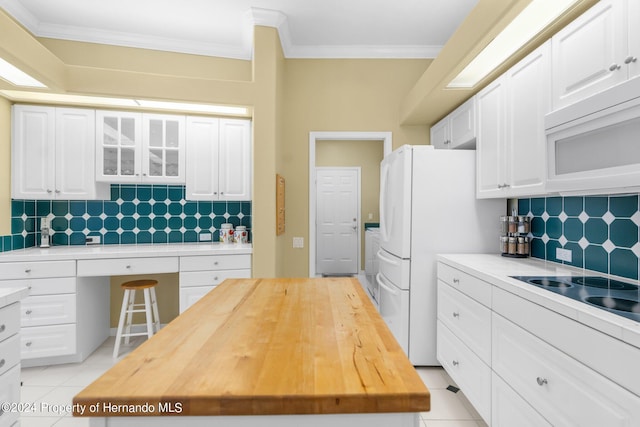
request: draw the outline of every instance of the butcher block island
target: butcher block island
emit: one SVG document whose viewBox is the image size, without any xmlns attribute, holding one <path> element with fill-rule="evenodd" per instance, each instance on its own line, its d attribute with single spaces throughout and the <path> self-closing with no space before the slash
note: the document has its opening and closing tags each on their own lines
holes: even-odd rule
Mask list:
<svg viewBox="0 0 640 427">
<path fill-rule="evenodd" d="M 430 410 L 430 393 L 355 278 L 319 278 L 315 279 L 229 279 L 221 284 L 73 398 L 75 416 L 90 416 L 92 426 L 192 425 L 197 426 L 267 426 L 344 427 L 371 426 L 418 427 L 420 412 Z"/>
</svg>

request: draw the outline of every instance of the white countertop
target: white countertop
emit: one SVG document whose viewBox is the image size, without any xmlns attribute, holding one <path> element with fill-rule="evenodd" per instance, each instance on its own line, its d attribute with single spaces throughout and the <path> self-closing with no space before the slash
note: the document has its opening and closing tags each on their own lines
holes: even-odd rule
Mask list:
<svg viewBox="0 0 640 427">
<path fill-rule="evenodd" d="M 462 271 L 519 296 L 630 344 L 640 348 L 640 322 L 616 315 L 589 305 L 518 280 L 508 276 L 578 276 L 591 275 L 609 277 L 636 284 L 639 282 L 630 279 L 611 276 L 601 273 L 537 259 L 529 258 L 524 259 L 508 258 L 492 254 L 444 254 L 438 256 L 438 260 Z"/>
<path fill-rule="evenodd" d="M 53 246 L 49 248 L 34 247 L 0 253 L 0 262 L 41 261 L 94 259 L 147 257 L 158 256 L 174 256 L 248 254 L 252 254 L 252 244 L 227 244 L 205 242 L 201 243 L 183 243 L 112 245 L 102 245 L 88 246 L 82 245 L 60 246 Z"/>
<path fill-rule="evenodd" d="M 17 287 L 15 288 L 0 288 L 0 308 L 14 303 L 19 301 L 24 298 L 28 296 L 30 290 L 26 287 Z"/>
</svg>

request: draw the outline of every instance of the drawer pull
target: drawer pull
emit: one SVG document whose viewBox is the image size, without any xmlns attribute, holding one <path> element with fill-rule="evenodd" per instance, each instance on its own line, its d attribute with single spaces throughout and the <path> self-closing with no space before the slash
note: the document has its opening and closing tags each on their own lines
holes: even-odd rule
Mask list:
<svg viewBox="0 0 640 427">
<path fill-rule="evenodd" d="M 25 273 L 29 274 L 32 270 L 30 269 L 25 269 Z"/>
<path fill-rule="evenodd" d="M 216 261 L 213 263 L 215 267 L 216 266 L 220 264 L 218 263 L 220 262 Z"/>
<path fill-rule="evenodd" d="M 25 343 L 26 347 L 30 347 L 32 344 L 32 342 L 30 341 Z"/>
<path fill-rule="evenodd" d="M 0 362 L 0 368 L 2 368 L 5 364 L 6 363 L 5 359 L 1 359 Z"/>
<path fill-rule="evenodd" d="M 1 325 L 0 326 L 0 333 L 4 332 L 6 330 L 6 326 L 7 325 L 3 324 Z"/>
<path fill-rule="evenodd" d="M 460 282 L 460 280 L 456 278 L 454 278 L 453 281 L 454 284 L 459 284 Z"/>
<path fill-rule="evenodd" d="M 126 265 L 127 270 L 128 269 L 131 269 L 131 265 Z"/>
<path fill-rule="evenodd" d="M 536 380 L 539 386 L 542 386 L 548 383 L 547 379 L 545 378 L 537 377 L 537 379 Z"/>
<path fill-rule="evenodd" d="M 218 276 L 215 276 L 214 279 L 214 281 L 218 281 L 219 280 Z"/>
<path fill-rule="evenodd" d="M 30 309 L 28 310 L 26 310 L 26 314 L 28 315 L 32 314 L 32 310 Z"/>
<path fill-rule="evenodd" d="M 452 313 L 454 318 L 459 318 L 460 316 L 461 315 L 457 312 L 454 312 Z"/>
<path fill-rule="evenodd" d="M 453 366 L 458 366 L 459 364 L 459 362 L 455 360 L 452 361 Z"/>
</svg>

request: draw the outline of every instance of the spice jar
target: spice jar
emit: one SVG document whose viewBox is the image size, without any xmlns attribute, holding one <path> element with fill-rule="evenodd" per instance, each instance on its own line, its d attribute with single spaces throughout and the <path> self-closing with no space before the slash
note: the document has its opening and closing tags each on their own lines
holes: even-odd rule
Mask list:
<svg viewBox="0 0 640 427">
<path fill-rule="evenodd" d="M 517 238 L 515 237 L 509 237 L 508 240 L 508 254 L 516 254 L 517 252 Z"/>
<path fill-rule="evenodd" d="M 509 216 L 508 219 L 508 232 L 511 233 L 516 233 L 518 230 L 518 217 L 513 216 Z"/>
<path fill-rule="evenodd" d="M 508 236 L 501 236 L 500 239 L 500 244 L 501 252 L 504 253 L 508 253 Z"/>
<path fill-rule="evenodd" d="M 530 218 L 525 216 L 518 216 L 517 219 L 517 224 L 518 222 L 517 228 L 517 232 L 520 233 L 529 233 L 530 229 Z"/>
<path fill-rule="evenodd" d="M 501 233 L 502 235 L 506 235 L 508 232 L 508 217 L 506 216 L 501 216 L 500 219 L 500 225 Z"/>
<path fill-rule="evenodd" d="M 528 238 L 523 236 L 519 236 L 517 239 L 517 254 L 522 255 L 528 255 L 529 253 L 529 247 Z"/>
</svg>

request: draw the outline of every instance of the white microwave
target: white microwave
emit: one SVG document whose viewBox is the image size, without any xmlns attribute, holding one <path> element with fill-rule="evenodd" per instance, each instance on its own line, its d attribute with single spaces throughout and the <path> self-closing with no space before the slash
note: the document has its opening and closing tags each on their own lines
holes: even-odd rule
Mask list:
<svg viewBox="0 0 640 427">
<path fill-rule="evenodd" d="M 548 114 L 545 118 L 547 141 L 547 166 L 546 189 L 550 192 L 573 194 L 586 193 L 584 194 L 636 192 L 640 190 L 640 78 L 636 78 L 579 102 Z"/>
</svg>

